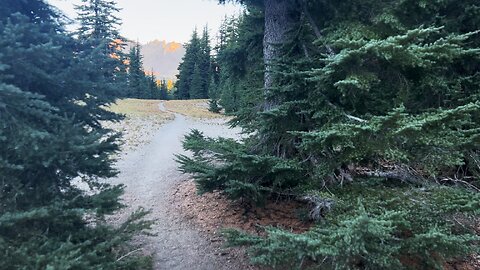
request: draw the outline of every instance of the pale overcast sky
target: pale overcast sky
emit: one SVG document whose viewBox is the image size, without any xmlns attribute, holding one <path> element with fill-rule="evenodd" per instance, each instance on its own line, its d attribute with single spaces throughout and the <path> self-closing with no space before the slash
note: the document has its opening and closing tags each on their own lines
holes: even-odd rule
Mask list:
<svg viewBox="0 0 480 270">
<path fill-rule="evenodd" d="M 237 5 L 218 5 L 218 1 L 214 0 L 117 0 L 118 5 L 122 10 L 119 15 L 123 22 L 121 33 L 128 38 L 134 40 L 138 39 L 142 44 L 156 39 L 169 41 L 184 42 L 188 41 L 195 26 L 201 29 L 207 24 L 212 32 L 212 36 L 215 36 L 222 19 L 227 15 L 237 14 L 241 7 Z M 51 4 L 58 7 L 61 10 L 70 18 L 75 18 L 74 4 L 80 4 L 81 0 L 46 0 Z"/>
</svg>

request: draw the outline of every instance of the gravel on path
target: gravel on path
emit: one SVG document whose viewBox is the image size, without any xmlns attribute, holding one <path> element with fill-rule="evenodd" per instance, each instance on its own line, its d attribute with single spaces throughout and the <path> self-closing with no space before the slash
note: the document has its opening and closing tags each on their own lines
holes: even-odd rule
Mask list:
<svg viewBox="0 0 480 270">
<path fill-rule="evenodd" d="M 195 229 L 193 225 L 186 221 L 173 205 L 172 191 L 183 181 L 187 180 L 188 176 L 181 174 L 175 161 L 175 154 L 184 154 L 182 143 L 183 137 L 193 128 L 200 130 L 207 136 L 216 137 L 220 136 L 225 137 L 238 138 L 239 131 L 230 129 L 225 125 L 226 119 L 216 119 L 206 120 L 192 119 L 179 114 L 175 114 L 175 119 L 157 130 L 148 143 L 138 147 L 120 158 L 117 164 L 119 172 L 118 177 L 112 180 L 112 184 L 125 184 L 125 192 L 122 202 L 128 206 L 118 219 L 124 218 L 130 213 L 139 207 L 143 207 L 151 210 L 150 218 L 157 219 L 152 231 L 156 235 L 143 240 L 147 251 L 153 255 L 154 263 L 154 269 L 209 269 L 242 269 L 242 264 L 230 259 L 222 250 L 218 243 L 211 242 L 200 230 Z M 164 103 L 160 103 L 159 109 L 165 111 Z"/>
</svg>

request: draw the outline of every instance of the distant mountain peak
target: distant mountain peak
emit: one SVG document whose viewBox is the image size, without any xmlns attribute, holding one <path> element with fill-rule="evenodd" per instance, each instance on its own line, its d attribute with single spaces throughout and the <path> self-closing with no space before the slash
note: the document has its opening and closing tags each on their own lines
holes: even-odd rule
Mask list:
<svg viewBox="0 0 480 270">
<path fill-rule="evenodd" d="M 144 45 L 142 46 L 159 46 L 163 47 L 164 50 L 168 52 L 174 52 L 182 48 L 183 46 L 182 44 L 174 41 L 168 42 L 166 40 L 162 40 L 156 39 L 148 42 Z"/>
<path fill-rule="evenodd" d="M 164 45 L 164 49 L 168 52 L 175 52 L 180 49 L 184 47 L 183 46 L 181 43 L 171 42 L 169 43 L 168 43 Z"/>
</svg>

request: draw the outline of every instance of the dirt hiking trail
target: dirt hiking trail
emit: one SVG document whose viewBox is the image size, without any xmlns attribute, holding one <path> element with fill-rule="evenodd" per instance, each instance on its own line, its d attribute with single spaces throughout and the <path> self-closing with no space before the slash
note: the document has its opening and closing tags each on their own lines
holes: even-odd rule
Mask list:
<svg viewBox="0 0 480 270">
<path fill-rule="evenodd" d="M 112 184 L 122 184 L 126 186 L 122 202 L 129 206 L 124 211 L 124 215 L 127 215 L 139 207 L 151 209 L 152 213 L 149 218 L 157 219 L 152 231 L 156 236 L 146 239 L 146 252 L 153 254 L 154 264 L 154 269 L 242 269 L 243 267 L 233 260 L 223 252 L 218 243 L 211 241 L 191 224 L 185 221 L 173 205 L 172 191 L 183 181 L 189 178 L 178 171 L 178 165 L 175 161 L 175 155 L 184 153 L 182 146 L 183 137 L 193 128 L 198 129 L 208 136 L 216 137 L 220 136 L 238 138 L 238 130 L 228 129 L 225 119 L 196 119 L 187 117 L 180 114 L 174 113 L 175 117 L 173 121 L 167 123 L 154 132 L 147 143 L 136 148 L 123 155 L 116 165 L 119 171 L 118 177 L 112 180 Z M 164 104 L 160 102 L 158 109 L 162 111 L 166 111 Z"/>
</svg>

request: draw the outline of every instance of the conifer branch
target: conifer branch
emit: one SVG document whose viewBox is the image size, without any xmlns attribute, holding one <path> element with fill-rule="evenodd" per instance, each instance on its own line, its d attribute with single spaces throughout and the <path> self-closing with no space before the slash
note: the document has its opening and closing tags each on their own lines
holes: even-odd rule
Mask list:
<svg viewBox="0 0 480 270">
<path fill-rule="evenodd" d="M 302 5 L 303 13 L 304 13 L 312 28 L 317 39 L 321 39 L 324 37 L 323 36 L 320 29 L 316 23 L 314 19 L 309 11 L 305 1 L 302 1 Z M 327 44 L 325 47 L 329 56 L 333 56 L 336 54 L 335 53 L 331 46 Z"/>
</svg>

